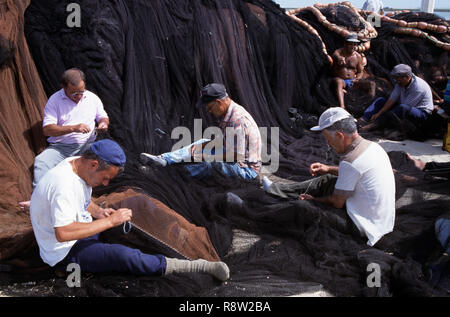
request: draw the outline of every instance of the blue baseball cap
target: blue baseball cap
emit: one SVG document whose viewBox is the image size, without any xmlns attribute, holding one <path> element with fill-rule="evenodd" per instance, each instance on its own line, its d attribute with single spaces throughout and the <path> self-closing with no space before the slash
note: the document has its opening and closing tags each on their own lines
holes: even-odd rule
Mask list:
<svg viewBox="0 0 450 317">
<path fill-rule="evenodd" d="M 101 159 L 107 163 L 113 165 L 123 167 L 126 162 L 126 158 L 125 154 L 120 146 L 115 141 L 108 139 L 103 139 L 95 142 L 90 146 L 90 150 L 94 153 Z"/>
</svg>

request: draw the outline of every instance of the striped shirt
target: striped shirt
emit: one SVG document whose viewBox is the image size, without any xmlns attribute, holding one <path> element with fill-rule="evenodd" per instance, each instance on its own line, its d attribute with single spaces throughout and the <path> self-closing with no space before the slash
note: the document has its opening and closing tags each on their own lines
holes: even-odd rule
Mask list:
<svg viewBox="0 0 450 317">
<path fill-rule="evenodd" d="M 227 112 L 219 125 L 222 131 L 224 138 L 225 149 L 233 148 L 235 153 L 237 154 L 237 161 L 241 167 L 249 167 L 258 172 L 259 172 L 261 165 L 261 150 L 262 146 L 261 139 L 261 135 L 258 126 L 252 117 L 243 107 L 232 101 Z"/>
<path fill-rule="evenodd" d="M 430 87 L 427 82 L 417 76 L 413 75 L 410 83 L 407 87 L 403 87 L 398 84 L 396 84 L 389 98 L 395 102 L 402 104 L 408 105 L 410 107 L 415 107 L 429 114 L 431 114 L 434 108 L 433 101 L 432 92 Z"/>
</svg>

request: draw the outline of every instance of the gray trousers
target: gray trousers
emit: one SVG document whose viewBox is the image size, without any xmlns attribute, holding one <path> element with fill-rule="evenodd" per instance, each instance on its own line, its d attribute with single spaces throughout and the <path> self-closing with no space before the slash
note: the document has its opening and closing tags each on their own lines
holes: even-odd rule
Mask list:
<svg viewBox="0 0 450 317">
<path fill-rule="evenodd" d="M 272 183 L 267 192 L 273 195 L 284 198 L 298 198 L 300 194 L 307 194 L 311 195 L 315 197 L 321 197 L 328 196 L 332 194 L 337 180 L 337 176 L 327 174 L 322 176 L 314 178 L 313 179 L 301 182 L 289 183 Z"/>
<path fill-rule="evenodd" d="M 35 157 L 34 167 L 33 190 L 37 184 L 48 171 L 57 165 L 62 161 L 67 158 L 73 156 L 81 155 L 85 150 L 89 148 L 92 143 L 89 142 L 84 144 L 74 144 L 52 143 L 45 150 Z"/>
</svg>

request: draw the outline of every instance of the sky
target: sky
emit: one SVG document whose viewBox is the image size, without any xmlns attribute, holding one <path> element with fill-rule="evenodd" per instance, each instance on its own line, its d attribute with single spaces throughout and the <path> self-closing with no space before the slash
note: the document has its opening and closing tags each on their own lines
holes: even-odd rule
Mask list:
<svg viewBox="0 0 450 317">
<path fill-rule="evenodd" d="M 303 7 L 310 6 L 316 3 L 325 3 L 323 4 L 342 2 L 343 0 L 328 1 L 318 0 L 273 0 L 277 3 L 284 8 L 299 8 Z M 382 0 L 385 7 L 401 8 L 406 9 L 417 9 L 421 7 L 422 0 Z M 450 8 L 450 0 L 435 0 L 435 8 Z M 361 8 L 365 0 L 350 0 L 353 6 L 357 8 Z"/>
</svg>

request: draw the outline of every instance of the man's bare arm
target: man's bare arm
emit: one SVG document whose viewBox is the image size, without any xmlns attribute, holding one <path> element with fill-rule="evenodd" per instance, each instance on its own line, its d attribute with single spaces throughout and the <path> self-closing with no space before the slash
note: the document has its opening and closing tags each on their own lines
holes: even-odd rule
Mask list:
<svg viewBox="0 0 450 317">
<path fill-rule="evenodd" d="M 58 242 L 64 242 L 82 239 L 89 237 L 109 229 L 117 226 L 127 221 L 131 220 L 132 213 L 130 209 L 123 208 L 117 210 L 110 216 L 106 218 L 95 220 L 89 223 L 74 222 L 68 225 L 61 227 L 54 227 L 55 235 Z"/>
<path fill-rule="evenodd" d="M 50 124 L 43 127 L 43 134 L 46 136 L 50 136 L 55 137 L 65 135 L 67 134 L 76 132 L 77 133 L 89 133 L 90 129 L 88 125 L 84 124 L 80 123 L 82 124 L 74 125 L 62 126 L 55 124 Z"/>
</svg>

